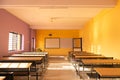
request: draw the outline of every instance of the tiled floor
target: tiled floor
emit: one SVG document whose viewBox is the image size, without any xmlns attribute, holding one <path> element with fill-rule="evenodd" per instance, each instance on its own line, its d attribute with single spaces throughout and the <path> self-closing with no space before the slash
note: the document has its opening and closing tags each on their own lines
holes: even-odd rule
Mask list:
<svg viewBox="0 0 120 80">
<path fill-rule="evenodd" d="M 49 65 L 45 74 L 44 75 L 44 80 L 80 80 L 79 76 L 77 74 L 76 76 L 75 70 L 71 63 L 69 63 L 67 59 L 66 61 L 64 57 L 59 57 L 61 58 L 57 57 L 55 58 L 50 58 L 49 62 L 50 60 Z"/>
<path fill-rule="evenodd" d="M 49 64 L 46 70 L 42 76 L 39 76 L 39 80 L 97 80 L 94 78 L 89 78 L 86 74 L 85 72 L 81 72 L 79 77 L 78 74 L 77 76 L 75 69 L 72 64 L 72 63 L 68 61 L 66 57 L 61 57 L 63 56 L 59 57 L 55 56 L 57 57 L 50 57 L 49 60 Z M 27 77 L 22 77 L 24 76 L 20 77 L 15 77 L 15 80 L 27 80 Z M 36 80 L 35 76 L 31 76 L 30 80 Z M 120 79 L 99 79 L 102 80 L 120 80 Z"/>
</svg>

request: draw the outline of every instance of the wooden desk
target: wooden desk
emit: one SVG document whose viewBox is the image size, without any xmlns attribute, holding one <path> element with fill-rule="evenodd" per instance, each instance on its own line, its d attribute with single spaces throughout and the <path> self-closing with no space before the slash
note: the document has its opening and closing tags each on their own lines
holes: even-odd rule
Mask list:
<svg viewBox="0 0 120 80">
<path fill-rule="evenodd" d="M 28 72 L 28 80 L 30 80 L 30 67 L 32 63 L 0 63 L 0 72 L 22 72 L 20 71 L 24 72 Z"/>
<path fill-rule="evenodd" d="M 10 56 L 35 56 L 44 57 L 46 55 L 44 54 L 37 55 L 33 54 L 14 54 Z"/>
<path fill-rule="evenodd" d="M 29 68 L 30 67 L 32 63 L 0 63 L 0 68 Z"/>
<path fill-rule="evenodd" d="M 96 55 L 89 55 L 91 56 L 87 55 L 89 56 L 75 56 L 75 59 L 106 59 L 111 58 L 112 59 L 114 57 L 108 57 L 102 56 L 98 55 L 100 56 Z"/>
<path fill-rule="evenodd" d="M 35 56 L 29 55 L 31 56 L 27 55 L 25 56 L 21 55 L 17 56 L 18 55 L 14 56 L 5 56 L 2 58 L 0 58 L 0 61 L 9 61 L 7 60 L 12 61 L 17 62 L 15 61 L 20 62 L 18 61 L 27 62 L 39 62 L 43 61 L 43 56 Z"/>
<path fill-rule="evenodd" d="M 21 54 L 29 54 L 27 55 L 32 54 L 38 55 L 43 54 L 48 54 L 48 52 L 24 52 Z"/>
<path fill-rule="evenodd" d="M 96 75 L 96 80 L 99 78 L 100 80 L 101 77 L 108 78 L 120 78 L 120 68 L 94 68 L 94 69 L 97 73 L 99 75 Z"/>
<path fill-rule="evenodd" d="M 101 56 L 99 54 L 87 53 L 77 53 L 72 55 L 76 56 Z"/>
<path fill-rule="evenodd" d="M 36 62 L 34 63 L 41 61 L 42 59 L 42 57 L 2 57 L 1 59 L 0 57 L 0 62 Z"/>
<path fill-rule="evenodd" d="M 43 57 L 2 57 L 1 59 L 0 57 L 0 62 L 32 62 L 35 66 L 36 68 L 37 64 L 41 64 Z"/>
<path fill-rule="evenodd" d="M 80 60 L 87 59 L 96 59 L 94 60 L 99 59 L 113 59 L 113 57 L 109 57 L 101 56 L 96 55 L 98 56 L 93 55 L 95 56 L 75 56 L 75 61 L 80 62 L 78 63 L 83 62 Z"/>
<path fill-rule="evenodd" d="M 83 51 L 69 51 L 68 56 L 69 61 L 70 61 L 75 57 L 73 56 L 82 55 L 87 55 L 92 54 L 94 53 L 90 53 Z"/>
<path fill-rule="evenodd" d="M 96 54 L 85 52 L 69 52 L 68 57 L 71 59 L 75 59 L 76 56 L 97 56 L 99 54 Z M 99 55 L 99 56 L 100 56 L 101 55 Z"/>
<path fill-rule="evenodd" d="M 49 56 L 48 52 L 24 52 L 20 54 L 27 55 L 45 55 L 45 58 L 48 63 L 48 56 Z"/>
<path fill-rule="evenodd" d="M 105 56 L 92 54 L 80 54 L 78 55 L 73 55 L 73 60 L 86 59 L 92 59 L 101 58 L 105 58 Z"/>
<path fill-rule="evenodd" d="M 92 71 L 94 67 L 94 66 L 98 66 L 98 67 L 102 65 L 106 66 L 109 65 L 113 65 L 111 66 L 116 65 L 120 65 L 120 60 L 114 59 L 84 59 L 80 61 L 82 61 L 83 69 L 84 72 L 84 66 L 88 65 L 91 66 L 91 73 Z"/>
<path fill-rule="evenodd" d="M 24 52 L 20 54 L 27 55 L 42 55 L 40 56 L 45 55 L 45 58 L 48 59 L 48 54 L 49 56 L 48 52 Z"/>
<path fill-rule="evenodd" d="M 38 79 L 38 74 L 37 70 L 38 72 L 37 65 L 40 64 L 41 64 L 42 58 L 43 57 L 2 57 L 1 59 L 0 57 L 0 62 L 15 62 L 13 63 L 18 62 L 31 62 L 33 66 L 34 65 L 35 66 L 34 70 L 36 71 L 36 79 Z M 40 65 L 39 70 L 40 68 L 42 72 L 43 71 L 43 67 L 42 69 Z"/>
<path fill-rule="evenodd" d="M 43 60 L 42 58 L 43 66 L 44 69 L 47 64 L 47 59 L 45 58 L 47 58 L 45 54 L 38 55 L 32 54 L 14 54 L 10 56 L 3 56 L 6 57 L 34 57 L 32 58 L 36 57 L 40 57 L 41 58 L 42 56 Z"/>
<path fill-rule="evenodd" d="M 84 65 L 88 65 L 101 64 L 120 64 L 120 60 L 114 59 L 83 59 L 81 60 Z"/>
<path fill-rule="evenodd" d="M 75 56 L 75 57 L 74 61 L 75 60 L 74 66 L 76 70 L 76 72 L 80 73 L 79 72 L 79 65 L 77 70 L 77 64 L 81 65 L 80 64 L 82 63 L 80 62 L 85 63 L 81 60 L 86 59 L 91 59 L 89 60 L 93 59 L 97 60 L 95 59 L 113 59 L 113 57 L 108 57 L 102 56 L 98 55 L 100 56 L 96 55 L 92 55 L 94 56 L 90 55 L 90 56 Z"/>
<path fill-rule="evenodd" d="M 4 80 L 5 78 L 5 76 L 0 76 L 0 80 Z"/>
<path fill-rule="evenodd" d="M 46 52 L 41 53 L 39 52 L 27 52 L 19 54 L 14 54 L 10 56 L 37 56 L 44 57 L 45 62 L 48 62 L 48 53 Z"/>
</svg>

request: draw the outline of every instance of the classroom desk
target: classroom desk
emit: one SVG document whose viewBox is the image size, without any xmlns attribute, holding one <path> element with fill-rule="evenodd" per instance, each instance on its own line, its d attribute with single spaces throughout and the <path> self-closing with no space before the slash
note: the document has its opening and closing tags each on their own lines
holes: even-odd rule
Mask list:
<svg viewBox="0 0 120 80">
<path fill-rule="evenodd" d="M 75 59 L 107 59 L 111 58 L 110 59 L 114 57 L 108 57 L 97 55 L 89 55 L 91 56 L 88 55 L 86 56 L 75 56 Z"/>
<path fill-rule="evenodd" d="M 5 78 L 5 76 L 0 76 L 0 80 L 4 80 Z"/>
<path fill-rule="evenodd" d="M 83 59 L 81 60 L 84 65 L 88 65 L 101 64 L 120 64 L 120 60 L 114 59 Z"/>
<path fill-rule="evenodd" d="M 38 72 L 37 65 L 40 64 L 41 64 L 42 58 L 43 57 L 2 57 L 1 59 L 0 57 L 0 62 L 31 62 L 33 66 L 34 65 L 35 66 L 34 71 L 36 71 L 36 75 L 38 75 L 38 74 L 37 70 Z M 41 67 L 41 65 L 39 69 L 41 68 L 42 72 L 43 70 Z M 32 70 L 32 69 L 31 68 L 31 70 Z"/>
<path fill-rule="evenodd" d="M 46 59 L 45 54 L 40 55 L 30 54 L 31 55 L 25 54 L 14 54 L 10 56 L 2 56 L 5 57 L 34 57 L 32 58 L 36 57 L 40 57 L 41 58 L 42 56 L 43 60 L 42 58 L 43 68 L 45 68 L 46 64 Z"/>
<path fill-rule="evenodd" d="M 78 55 L 74 54 L 73 56 L 73 60 L 82 59 L 80 58 L 84 59 L 88 59 L 93 58 L 91 59 L 95 58 L 105 58 L 105 56 L 93 54 L 88 53 L 90 54 L 86 53 L 88 54 L 84 53 L 86 54 L 76 54 Z M 96 56 L 97 56 L 98 57 L 96 57 Z"/>
<path fill-rule="evenodd" d="M 82 61 L 83 69 L 84 72 L 84 66 L 88 65 L 91 66 L 91 73 L 93 69 L 95 66 L 99 66 L 98 67 L 102 65 L 106 66 L 109 65 L 113 65 L 111 66 L 116 65 L 120 65 L 120 60 L 114 59 L 84 59 L 80 61 Z"/>
<path fill-rule="evenodd" d="M 49 55 L 48 52 L 24 52 L 20 54 L 27 55 L 37 55 L 44 56 L 44 61 L 45 59 L 46 64 L 48 64 L 48 59 Z"/>
<path fill-rule="evenodd" d="M 6 57 L 34 57 L 32 58 L 37 57 L 41 58 L 41 56 L 44 60 L 46 56 L 45 54 L 38 55 L 32 54 L 14 54 L 10 56 L 3 56 Z"/>
<path fill-rule="evenodd" d="M 42 61 L 42 57 L 2 57 L 1 59 L 0 57 L 0 62 L 32 62 L 36 63 Z"/>
<path fill-rule="evenodd" d="M 79 72 L 79 67 L 81 63 L 83 63 L 82 66 L 84 64 L 83 60 L 86 59 L 84 60 L 88 59 L 86 60 L 90 59 L 89 60 L 93 59 L 97 60 L 95 59 L 113 59 L 113 57 L 108 57 L 97 55 L 92 55 L 94 56 L 91 55 L 89 56 L 75 56 L 75 61 L 74 66 L 76 70 L 76 72 L 80 73 Z M 78 65 L 78 70 L 77 67 L 77 63 Z M 83 69 L 84 71 L 84 66 Z"/>
<path fill-rule="evenodd" d="M 77 56 L 88 56 L 86 55 L 91 56 L 97 55 L 95 56 L 100 56 L 100 54 L 96 54 L 90 53 L 77 53 L 72 55 Z"/>
<path fill-rule="evenodd" d="M 37 55 L 39 54 L 35 55 L 37 54 L 12 54 L 14 55 L 10 55 L 13 57 L 15 56 L 16 57 L 41 57 L 46 58 L 46 55 L 44 54 Z M 4 57 L 5 57 L 5 56 L 4 55 Z M 9 56 L 9 57 L 10 57 L 10 56 Z"/>
<path fill-rule="evenodd" d="M 68 55 L 69 61 L 75 58 L 75 56 L 90 56 L 97 55 L 99 54 L 95 54 L 86 52 L 82 51 L 84 52 L 80 51 L 75 52 L 77 51 L 73 52 L 75 51 L 71 51 L 71 53 L 70 51 Z"/>
<path fill-rule="evenodd" d="M 44 54 L 37 55 L 35 54 L 14 54 L 10 56 L 39 56 L 44 57 L 46 55 Z"/>
<path fill-rule="evenodd" d="M 9 63 L 0 63 L 0 72 L 22 72 L 20 71 L 25 72 L 29 73 L 28 74 L 28 80 L 30 80 L 30 67 L 32 63 L 15 63 L 11 62 Z"/>
<path fill-rule="evenodd" d="M 20 54 L 32 54 L 39 55 L 44 54 L 48 55 L 48 52 L 23 52 Z"/>
<path fill-rule="evenodd" d="M 0 80 L 4 80 L 5 78 L 5 76 L 0 76 Z"/>
<path fill-rule="evenodd" d="M 24 52 L 20 54 L 27 55 L 45 55 L 45 56 L 47 60 L 49 55 L 48 52 Z"/>
<path fill-rule="evenodd" d="M 120 68 L 94 68 L 94 70 L 95 70 L 97 74 L 96 75 L 96 80 L 102 78 L 100 77 L 107 78 L 120 78 Z"/>
</svg>

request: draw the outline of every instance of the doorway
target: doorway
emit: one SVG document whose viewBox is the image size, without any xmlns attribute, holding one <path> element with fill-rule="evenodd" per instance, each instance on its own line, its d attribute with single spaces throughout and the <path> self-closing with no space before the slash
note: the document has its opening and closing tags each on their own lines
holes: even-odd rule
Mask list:
<svg viewBox="0 0 120 80">
<path fill-rule="evenodd" d="M 82 38 L 73 38 L 73 51 L 82 51 Z"/>
</svg>

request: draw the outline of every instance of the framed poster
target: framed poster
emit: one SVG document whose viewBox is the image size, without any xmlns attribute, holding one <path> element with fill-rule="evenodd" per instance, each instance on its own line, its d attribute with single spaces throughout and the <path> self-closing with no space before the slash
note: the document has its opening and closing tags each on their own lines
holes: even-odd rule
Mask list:
<svg viewBox="0 0 120 80">
<path fill-rule="evenodd" d="M 53 48 L 53 49 L 56 48 L 60 48 L 60 38 L 45 38 L 45 48 L 49 49 L 50 47 L 50 49 Z"/>
</svg>

